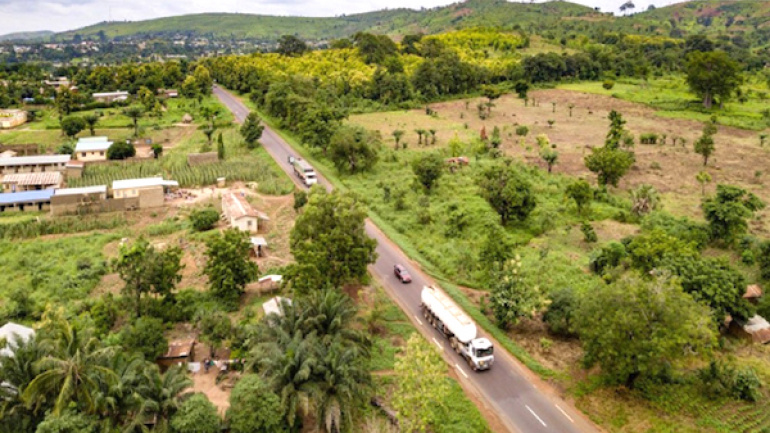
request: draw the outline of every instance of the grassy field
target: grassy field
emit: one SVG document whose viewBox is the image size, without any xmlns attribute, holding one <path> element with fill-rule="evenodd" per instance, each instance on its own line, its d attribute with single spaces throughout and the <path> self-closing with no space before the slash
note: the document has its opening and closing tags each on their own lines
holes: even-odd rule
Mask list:
<svg viewBox="0 0 770 433">
<path fill-rule="evenodd" d="M 768 108 L 770 90 L 766 84 L 766 80 L 757 79 L 763 77 L 750 77 L 743 89 L 749 99 L 743 103 L 733 100 L 725 103 L 723 108 L 716 106 L 709 110 L 703 107 L 700 100 L 689 91 L 684 76 L 673 75 L 663 78 L 655 78 L 645 82 L 641 80 L 629 79 L 618 80 L 612 89 L 604 89 L 601 82 L 588 82 L 561 84 L 557 88 L 606 96 L 647 105 L 657 110 L 656 115 L 664 118 L 706 121 L 713 115 L 717 116 L 719 124 L 758 131 L 767 129 L 770 125 L 770 119 L 764 117 L 762 112 Z"/>
</svg>

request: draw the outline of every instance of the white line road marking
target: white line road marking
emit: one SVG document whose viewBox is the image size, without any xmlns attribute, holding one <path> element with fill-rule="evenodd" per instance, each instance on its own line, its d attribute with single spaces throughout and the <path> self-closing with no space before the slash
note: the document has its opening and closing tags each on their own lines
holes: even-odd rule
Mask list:
<svg viewBox="0 0 770 433">
<path fill-rule="evenodd" d="M 571 422 L 574 423 L 574 421 L 559 405 L 555 405 L 558 410 Z"/>
<path fill-rule="evenodd" d="M 525 406 L 532 415 L 545 427 L 547 427 L 546 423 L 527 405 L 525 405 Z"/>
<path fill-rule="evenodd" d="M 439 341 L 438 342 L 435 338 L 431 338 L 438 347 L 440 351 L 441 349 L 443 352 L 443 347 Z"/>
<path fill-rule="evenodd" d="M 456 367 L 459 372 L 467 379 L 468 379 L 468 376 L 458 364 L 455 364 Z"/>
<path fill-rule="evenodd" d="M 423 325 L 422 321 L 421 321 L 417 315 L 414 315 L 415 318 L 420 325 Z"/>
</svg>

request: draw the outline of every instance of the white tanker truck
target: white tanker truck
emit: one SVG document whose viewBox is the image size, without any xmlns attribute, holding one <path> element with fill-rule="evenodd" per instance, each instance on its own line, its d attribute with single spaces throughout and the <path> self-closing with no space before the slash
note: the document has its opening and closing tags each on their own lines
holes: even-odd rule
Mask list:
<svg viewBox="0 0 770 433">
<path fill-rule="evenodd" d="M 494 362 L 493 346 L 487 338 L 477 338 L 477 329 L 475 324 L 448 296 L 438 289 L 430 286 L 424 286 L 421 293 L 421 305 L 424 316 L 432 326 L 441 332 L 449 339 L 451 347 L 459 354 L 465 358 L 470 368 L 475 371 L 489 369 Z"/>
</svg>

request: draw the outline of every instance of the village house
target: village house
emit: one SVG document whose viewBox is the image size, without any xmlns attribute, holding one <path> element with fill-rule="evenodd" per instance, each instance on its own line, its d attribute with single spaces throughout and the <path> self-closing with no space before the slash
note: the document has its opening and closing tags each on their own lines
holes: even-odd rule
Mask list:
<svg viewBox="0 0 770 433">
<path fill-rule="evenodd" d="M 236 228 L 243 231 L 252 232 L 259 231 L 260 221 L 265 222 L 270 219 L 263 213 L 254 209 L 242 194 L 237 194 L 229 191 L 222 196 L 222 211 L 229 224 L 232 228 Z"/>
<path fill-rule="evenodd" d="M 77 143 L 75 149 L 75 154 L 76 158 L 82 161 L 103 161 L 107 159 L 107 151 L 113 142 L 109 141 L 107 137 L 99 136 L 101 137 L 88 137 L 80 138 Z"/>
<path fill-rule="evenodd" d="M 5 174 L 26 173 L 64 171 L 67 163 L 71 160 L 70 155 L 41 155 L 39 156 L 6 157 L 0 158 L 0 174 L 5 175 Z"/>
<path fill-rule="evenodd" d="M 160 207 L 164 205 L 165 192 L 169 188 L 174 188 L 179 186 L 178 182 L 171 180 L 165 180 L 161 177 L 154 177 L 150 178 L 146 178 L 119 180 L 113 181 L 112 187 L 113 199 L 124 199 L 139 198 L 138 208 L 145 208 Z"/>
<path fill-rule="evenodd" d="M 44 211 L 50 203 L 54 192 L 51 188 L 46 190 L 11 193 L 0 193 L 0 212 L 4 212 L 8 210 L 27 211 Z"/>
<path fill-rule="evenodd" d="M 41 172 L 39 173 L 28 173 L 4 174 L 2 180 L 3 190 L 7 192 L 17 192 L 50 189 L 55 189 L 60 187 L 62 183 L 62 174 L 59 172 Z"/>
<path fill-rule="evenodd" d="M 23 110 L 15 109 L 11 109 L 9 110 L 0 110 L 0 129 L 10 129 L 21 125 L 27 122 L 27 112 Z"/>
<path fill-rule="evenodd" d="M 129 93 L 125 91 L 115 91 L 117 92 L 112 92 L 94 93 L 92 96 L 95 101 L 105 103 L 110 103 L 127 100 L 129 97 Z"/>
<path fill-rule="evenodd" d="M 99 212 L 104 210 L 107 198 L 107 185 L 94 186 L 75 188 L 63 188 L 55 190 L 51 200 L 51 211 L 52 215 L 82 214 Z"/>
<path fill-rule="evenodd" d="M 70 87 L 70 83 L 69 78 L 65 76 L 55 77 L 55 78 L 51 80 L 44 80 L 43 83 L 44 85 L 52 87 L 57 90 Z"/>
</svg>

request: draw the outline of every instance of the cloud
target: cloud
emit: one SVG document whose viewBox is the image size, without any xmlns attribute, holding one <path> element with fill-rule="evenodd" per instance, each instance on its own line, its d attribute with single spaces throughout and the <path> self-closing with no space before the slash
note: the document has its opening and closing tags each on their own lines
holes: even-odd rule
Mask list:
<svg viewBox="0 0 770 433">
<path fill-rule="evenodd" d="M 231 12 L 289 16 L 331 16 L 364 12 L 388 8 L 428 8 L 453 3 L 457 0 L 370 0 L 364 1 L 344 0 L 199 0 L 22 0 L 0 0 L 0 34 L 23 31 L 46 30 L 61 31 L 70 30 L 109 20 L 120 21 L 128 20 L 135 21 L 167 16 L 211 12 Z M 573 0 L 574 2 L 593 7 L 600 7 L 602 11 L 615 12 L 625 0 Z M 636 0 L 636 11 L 646 10 L 649 4 L 661 6 L 684 0 Z"/>
</svg>

